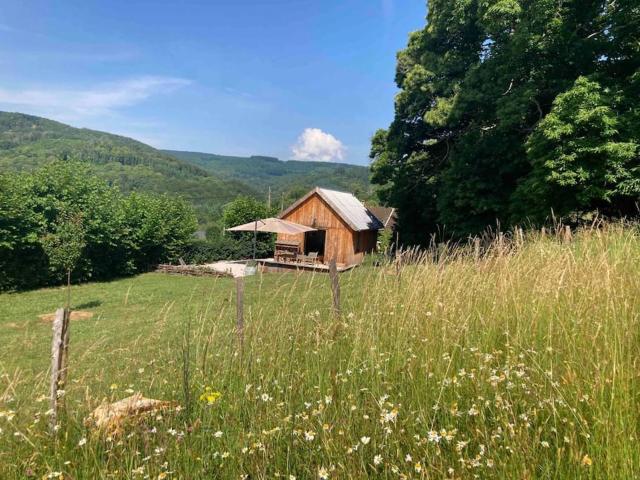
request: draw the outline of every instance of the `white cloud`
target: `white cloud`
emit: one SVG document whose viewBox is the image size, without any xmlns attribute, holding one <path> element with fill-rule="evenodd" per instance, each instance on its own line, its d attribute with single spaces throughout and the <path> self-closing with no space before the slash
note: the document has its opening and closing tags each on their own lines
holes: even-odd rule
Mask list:
<svg viewBox="0 0 640 480">
<path fill-rule="evenodd" d="M 292 146 L 293 160 L 318 161 L 330 162 L 343 160 L 345 155 L 346 149 L 342 142 L 329 133 L 324 132 L 318 128 L 306 128 L 298 138 L 296 144 Z"/>
<path fill-rule="evenodd" d="M 68 120 L 113 113 L 117 109 L 127 107 L 141 102 L 154 95 L 172 92 L 176 89 L 189 84 L 188 80 L 179 78 L 150 76 L 142 76 L 121 81 L 77 90 L 65 88 L 41 88 L 13 90 L 0 88 L 0 105 L 27 110 L 32 113 L 55 117 Z"/>
</svg>

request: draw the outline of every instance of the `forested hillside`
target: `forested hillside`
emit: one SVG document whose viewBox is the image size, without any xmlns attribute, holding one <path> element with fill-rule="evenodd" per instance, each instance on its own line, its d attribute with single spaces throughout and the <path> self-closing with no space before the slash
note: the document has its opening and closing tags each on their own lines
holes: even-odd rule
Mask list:
<svg viewBox="0 0 640 480">
<path fill-rule="evenodd" d="M 372 180 L 381 186 L 382 199 L 399 208 L 405 242 L 427 242 L 430 233 L 444 230 L 460 238 L 490 226 L 541 223 L 553 213 L 575 223 L 599 213 L 611 216 L 637 215 L 640 184 L 640 8 L 637 0 L 566 2 L 504 0 L 456 2 L 430 0 L 426 27 L 410 35 L 408 45 L 397 57 L 396 82 L 400 90 L 395 99 L 395 117 L 388 129 L 377 131 L 372 143 Z"/>
<path fill-rule="evenodd" d="M 268 188 L 271 187 L 274 205 L 283 200 L 286 204 L 316 186 L 353 192 L 361 200 L 369 200 L 372 195 L 369 179 L 369 168 L 361 166 L 326 162 L 300 161 L 283 161 L 273 157 L 259 156 L 243 157 L 227 156 L 195 152 L 165 150 L 166 153 L 204 169 L 225 179 L 239 181 L 257 189 L 262 196 L 266 196 Z"/>
<path fill-rule="evenodd" d="M 225 180 L 190 163 L 184 162 L 145 144 L 129 138 L 102 132 L 71 127 L 58 122 L 39 117 L 17 113 L 0 112 L 0 171 L 13 171 L 32 170 L 55 159 L 70 158 L 87 161 L 93 164 L 93 169 L 97 174 L 125 192 L 136 190 L 180 195 L 194 205 L 201 221 L 207 221 L 220 215 L 220 207 L 240 194 L 259 195 L 253 188 L 234 180 Z"/>
<path fill-rule="evenodd" d="M 117 186 L 124 192 L 145 191 L 180 195 L 194 205 L 201 223 L 208 224 L 221 216 L 221 207 L 241 194 L 262 200 L 266 200 L 269 187 L 272 191 L 272 204 L 277 207 L 282 203 L 286 205 L 315 186 L 351 191 L 364 201 L 372 198 L 368 167 L 322 162 L 281 161 L 275 158 L 259 156 L 235 157 L 193 152 L 163 151 L 129 138 L 98 131 L 76 128 L 44 118 L 18 113 L 0 112 L 0 171 L 30 171 L 56 159 L 76 159 L 90 162 L 96 174 Z"/>
</svg>

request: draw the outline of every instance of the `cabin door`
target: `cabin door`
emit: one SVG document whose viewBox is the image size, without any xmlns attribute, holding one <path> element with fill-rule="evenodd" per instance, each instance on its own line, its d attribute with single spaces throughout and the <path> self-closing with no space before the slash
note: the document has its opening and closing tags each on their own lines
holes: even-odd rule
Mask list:
<svg viewBox="0 0 640 480">
<path fill-rule="evenodd" d="M 316 230 L 316 231 L 305 232 L 304 247 L 304 253 L 307 255 L 313 252 L 317 252 L 319 257 L 324 257 L 325 251 L 326 230 Z"/>
</svg>

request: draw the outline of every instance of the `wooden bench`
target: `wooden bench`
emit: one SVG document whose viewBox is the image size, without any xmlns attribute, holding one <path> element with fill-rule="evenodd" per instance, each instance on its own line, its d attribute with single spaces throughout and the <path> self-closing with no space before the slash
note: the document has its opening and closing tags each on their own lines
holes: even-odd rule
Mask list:
<svg viewBox="0 0 640 480">
<path fill-rule="evenodd" d="M 301 263 L 310 263 L 314 264 L 317 263 L 318 259 L 318 252 L 311 252 L 307 255 L 301 254 L 297 255 L 296 260 L 297 261 Z"/>
</svg>

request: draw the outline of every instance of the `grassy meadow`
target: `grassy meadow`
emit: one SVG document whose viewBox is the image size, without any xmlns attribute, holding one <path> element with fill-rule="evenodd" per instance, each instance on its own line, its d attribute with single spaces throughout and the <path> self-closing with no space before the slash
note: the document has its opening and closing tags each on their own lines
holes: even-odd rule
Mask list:
<svg viewBox="0 0 640 480">
<path fill-rule="evenodd" d="M 640 478 L 640 231 L 636 226 L 617 224 L 578 232 L 570 243 L 532 233 L 520 247 L 505 252 L 496 245 L 480 260 L 464 249 L 442 250 L 398 271 L 394 266 L 364 266 L 341 275 L 342 317 L 333 317 L 328 276 L 321 274 L 264 274 L 246 279 L 245 342 L 241 352 L 235 331 L 235 284 L 229 278 L 196 278 L 148 274 L 111 282 L 74 286 L 72 293 L 73 308 L 94 312 L 92 319 L 72 321 L 69 371 L 61 429 L 53 436 L 48 433 L 48 374 L 51 326 L 37 317 L 63 305 L 64 289 L 47 289 L 0 296 L 0 478 L 112 479 L 281 478 L 287 479 L 412 478 L 619 478 Z M 83 425 L 83 419 L 102 402 L 122 399 L 137 391 L 148 397 L 179 402 L 180 407 L 125 425 L 119 432 L 95 432 Z"/>
</svg>

